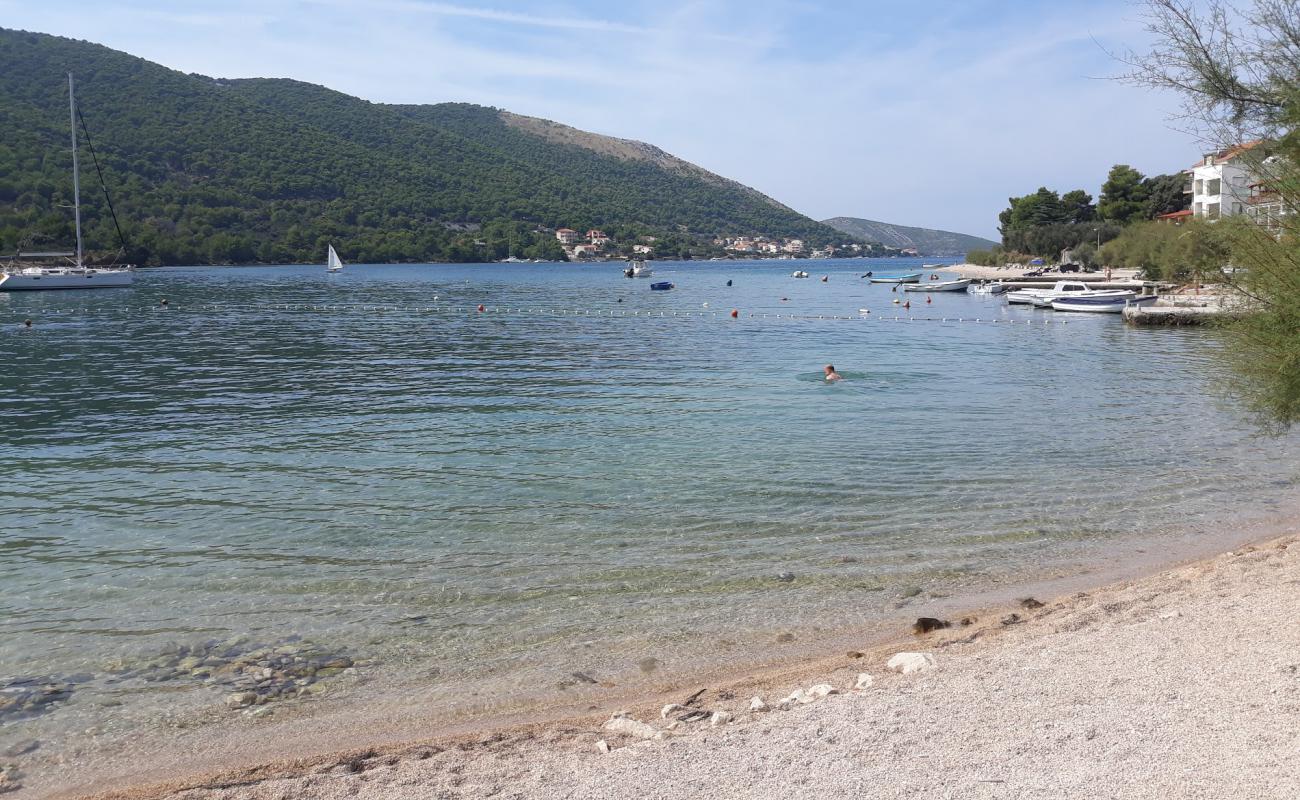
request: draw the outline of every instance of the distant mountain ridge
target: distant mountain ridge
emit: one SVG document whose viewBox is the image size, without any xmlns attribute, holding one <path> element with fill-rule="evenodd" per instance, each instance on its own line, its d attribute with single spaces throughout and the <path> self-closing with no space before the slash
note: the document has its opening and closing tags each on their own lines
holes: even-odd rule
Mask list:
<svg viewBox="0 0 1300 800">
<path fill-rule="evenodd" d="M 393 105 L 368 102 L 324 87 L 286 79 L 221 79 L 182 73 L 91 42 L 0 28 L 0 189 L 0 254 L 65 244 L 72 240 L 70 163 L 66 71 L 76 73 L 77 97 L 127 239 L 129 260 L 144 264 L 322 262 L 328 242 L 351 262 L 454 261 L 565 257 L 553 231 L 560 228 L 604 230 L 626 252 L 637 242 L 653 241 L 656 256 L 715 255 L 714 237 L 739 235 L 802 239 L 811 246 L 843 242 L 846 236 L 748 187 L 641 142 L 594 134 L 551 122 L 472 104 Z M 87 188 L 92 166 L 83 158 L 82 199 L 88 249 L 111 254 L 119 241 L 100 192 Z"/>
<path fill-rule="evenodd" d="M 837 217 L 821 221 L 827 225 L 847 234 L 898 248 L 914 248 L 923 256 L 958 256 L 975 249 L 985 249 L 995 246 L 996 242 L 976 236 L 941 230 L 905 226 L 853 217 Z"/>
</svg>

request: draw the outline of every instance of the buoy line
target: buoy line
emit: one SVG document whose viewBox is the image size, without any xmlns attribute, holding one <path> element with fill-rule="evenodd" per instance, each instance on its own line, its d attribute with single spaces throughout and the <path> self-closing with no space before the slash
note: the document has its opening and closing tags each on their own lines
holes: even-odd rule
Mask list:
<svg viewBox="0 0 1300 800">
<path fill-rule="evenodd" d="M 336 312 L 358 313 L 454 314 L 472 318 L 485 315 L 659 319 L 678 318 L 740 320 L 845 321 L 964 323 L 1008 325 L 1068 325 L 1065 319 L 1017 319 L 980 317 L 879 315 L 861 309 L 855 314 L 804 314 L 784 312 L 743 312 L 738 309 L 728 311 L 655 309 L 578 309 L 547 307 L 468 305 L 319 304 L 301 303 L 247 304 L 198 304 L 190 306 L 170 303 L 123 309 L 64 308 L 25 312 L 19 321 L 79 314 L 112 316 L 143 313 L 163 314 L 250 313 L 272 311 L 320 313 Z"/>
</svg>

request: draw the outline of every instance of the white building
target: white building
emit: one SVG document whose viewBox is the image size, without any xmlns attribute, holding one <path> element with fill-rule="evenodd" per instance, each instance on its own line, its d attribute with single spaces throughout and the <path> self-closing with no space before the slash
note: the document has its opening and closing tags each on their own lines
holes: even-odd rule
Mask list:
<svg viewBox="0 0 1300 800">
<path fill-rule="evenodd" d="M 1214 220 L 1222 217 L 1247 213 L 1252 192 L 1250 187 L 1257 182 L 1242 156 L 1261 143 L 1254 141 L 1209 154 L 1191 169 L 1192 213 L 1198 219 Z"/>
</svg>

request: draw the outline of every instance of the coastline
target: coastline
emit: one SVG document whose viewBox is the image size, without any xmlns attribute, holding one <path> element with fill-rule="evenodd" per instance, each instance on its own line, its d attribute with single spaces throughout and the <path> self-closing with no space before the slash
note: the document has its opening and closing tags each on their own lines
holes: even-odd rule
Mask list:
<svg viewBox="0 0 1300 800">
<path fill-rule="evenodd" d="M 534 797 L 554 794 L 577 797 L 607 796 L 646 787 L 636 781 L 652 779 L 663 797 L 693 796 L 689 775 L 710 782 L 709 759 L 758 759 L 774 770 L 778 764 L 796 765 L 823 754 L 808 729 L 849 724 L 848 737 L 862 725 L 848 720 L 887 713 L 892 726 L 910 729 L 914 694 L 931 695 L 954 709 L 978 708 L 989 701 L 978 692 L 991 679 L 1013 694 L 1019 690 L 1017 658 L 1067 649 L 1109 664 L 1081 670 L 1092 681 L 1114 686 L 1144 679 L 1140 666 L 1153 663 L 1125 652 L 1133 643 L 1112 641 L 1137 624 L 1178 628 L 1182 619 L 1194 620 L 1195 633 L 1210 632 L 1237 642 L 1221 649 L 1200 644 L 1194 654 L 1180 653 L 1193 639 L 1175 636 L 1162 656 L 1194 665 L 1207 657 L 1245 655 L 1286 639 L 1298 626 L 1287 619 L 1289 588 L 1300 583 L 1300 549 L 1293 534 L 1259 536 L 1255 545 L 1239 545 L 1230 553 L 1135 568 L 1140 577 L 1077 575 L 1041 608 L 1026 610 L 1011 602 L 966 608 L 977 622 L 920 636 L 901 633 L 848 652 L 700 680 L 699 708 L 733 714 L 735 722 L 715 729 L 707 722 L 679 723 L 668 741 L 636 742 L 601 729 L 613 710 L 606 706 L 556 708 L 531 720 L 449 727 L 426 736 L 347 732 L 353 746 L 330 750 L 304 744 L 299 758 L 273 758 L 224 769 L 177 771 L 164 780 L 153 774 L 138 781 L 120 780 L 108 792 L 102 783 L 50 795 L 121 800 L 177 796 L 210 798 L 363 795 L 367 797 L 486 796 L 493 786 L 510 788 L 503 796 Z M 846 693 L 784 711 L 756 714 L 746 710 L 751 697 L 760 695 L 772 707 L 794 689 L 826 682 Z M 658 709 L 692 695 L 687 684 L 621 701 L 631 717 L 664 728 Z M 918 753 L 895 748 L 856 777 L 865 780 L 881 768 L 911 770 L 928 758 L 954 758 L 951 752 L 926 754 L 926 738 L 907 737 Z M 1058 698 L 1042 720 L 1032 708 L 1020 709 L 1010 723 L 1030 728 L 1077 728 Z M 884 666 L 899 651 L 931 652 L 939 667 L 916 676 L 895 675 Z M 1256 608 L 1257 626 L 1223 618 L 1237 593 L 1267 597 L 1273 614 Z M 964 722 L 964 735 L 977 742 L 996 735 L 1006 722 L 982 731 L 980 722 L 1004 718 L 1002 711 L 986 719 L 977 714 Z M 767 793 L 756 784 L 733 783 L 716 796 L 747 797 Z M 954 764 L 952 775 L 934 773 L 932 789 L 958 786 L 948 779 L 969 772 Z M 826 796 L 831 786 L 818 790 L 794 784 L 784 787 L 790 796 Z M 849 691 L 860 671 L 873 675 L 876 684 L 866 692 Z M 1080 676 L 1078 665 L 1068 670 L 1069 680 L 1051 682 L 1056 690 L 1070 691 Z M 926 725 L 947 725 L 933 707 L 924 706 Z M 1300 780 L 1294 771 L 1281 776 L 1259 773 L 1250 779 Z M 1030 747 L 1036 759 L 1053 750 L 1043 740 Z M 1300 691 L 1300 680 L 1282 670 L 1275 676 Z M 971 671 L 983 674 L 979 682 L 956 680 Z M 609 755 L 595 749 L 601 739 L 614 748 Z M 1001 620 L 1018 613 L 1022 620 L 1006 626 Z M 964 756 L 979 757 L 983 749 L 976 747 Z M 257 728 L 246 731 L 256 746 Z M 836 785 L 851 792 L 852 782 Z"/>
</svg>

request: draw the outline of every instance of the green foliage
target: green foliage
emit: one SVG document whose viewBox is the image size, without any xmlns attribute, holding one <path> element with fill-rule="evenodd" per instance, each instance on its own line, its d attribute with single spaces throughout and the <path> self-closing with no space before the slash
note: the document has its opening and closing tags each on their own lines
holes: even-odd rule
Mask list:
<svg viewBox="0 0 1300 800">
<path fill-rule="evenodd" d="M 1142 218 L 1146 208 L 1147 192 L 1142 173 L 1127 165 L 1120 164 L 1113 166 L 1103 184 L 1097 207 L 1098 214 L 1101 219 L 1124 225 Z"/>
<path fill-rule="evenodd" d="M 718 234 L 803 238 L 812 247 L 845 240 L 845 236 L 736 183 L 697 170 L 669 169 L 651 160 L 625 159 L 546 139 L 505 124 L 498 110 L 469 105 L 397 106 L 373 104 L 320 87 L 287 80 L 221 80 L 182 74 L 101 46 L 56 37 L 0 29 L 0 243 L 2 248 L 64 246 L 73 239 L 71 215 L 62 207 L 71 197 L 65 70 L 71 64 L 77 73 L 78 96 L 129 244 L 128 259 L 141 264 L 320 262 L 330 241 L 348 261 L 377 262 L 442 260 L 483 261 L 507 256 L 561 258 L 562 252 L 548 229 L 600 227 L 623 242 L 644 234 L 682 236 L 677 252 L 691 253 Z M 117 234 L 93 180 L 82 181 L 87 248 L 105 253 L 117 250 Z"/>
<path fill-rule="evenodd" d="M 1230 248 L 1234 267 L 1233 282 L 1241 302 L 1252 312 L 1230 323 L 1230 366 L 1241 380 L 1234 383 L 1231 391 L 1254 412 L 1261 427 L 1277 434 L 1300 422 L 1300 136 L 1295 129 L 1300 123 L 1300 96 L 1289 105 L 1285 121 L 1292 128 L 1277 144 L 1278 158 L 1270 159 L 1267 166 L 1255 165 L 1259 174 L 1263 175 L 1285 211 L 1277 217 L 1277 229 L 1270 230 L 1240 218 L 1226 218 L 1215 225 Z"/>
<path fill-rule="evenodd" d="M 1187 181 L 1187 176 L 1181 173 L 1175 173 L 1149 177 L 1143 181 L 1143 191 L 1145 198 L 1142 218 L 1150 220 L 1159 216 L 1189 209 L 1192 196 L 1184 191 Z"/>
<path fill-rule="evenodd" d="M 1057 258 L 1063 249 L 1071 248 L 1093 233 L 1097 226 L 1092 224 L 1095 214 L 1090 195 L 1083 190 L 1073 190 L 1062 196 L 1044 186 L 1034 193 L 1020 197 L 1009 198 L 1009 207 L 999 214 L 1003 250 L 1024 253 L 1047 258 Z"/>
<path fill-rule="evenodd" d="M 1193 220 L 1178 226 L 1162 222 L 1140 222 L 1125 228 L 1117 238 L 1104 244 L 1100 253 L 1100 260 L 1109 266 L 1139 269 L 1147 279 L 1181 283 L 1201 282 L 1213 277 L 1221 277 L 1229 258 L 1229 250 L 1220 231 L 1211 223 Z"/>
<path fill-rule="evenodd" d="M 1067 222 L 1078 223 L 1092 222 L 1096 217 L 1096 208 L 1093 204 L 1091 195 L 1082 189 L 1077 189 L 1065 193 L 1061 197 L 1061 203 L 1067 214 Z"/>
</svg>

